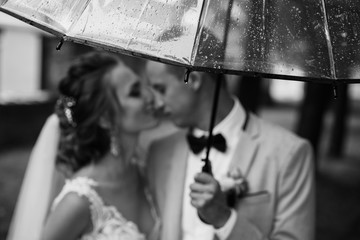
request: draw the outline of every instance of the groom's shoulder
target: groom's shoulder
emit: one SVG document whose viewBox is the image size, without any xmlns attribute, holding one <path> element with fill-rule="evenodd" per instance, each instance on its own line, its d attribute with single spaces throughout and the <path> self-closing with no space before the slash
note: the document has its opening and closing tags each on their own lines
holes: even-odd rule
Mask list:
<svg viewBox="0 0 360 240">
<path fill-rule="evenodd" d="M 291 130 L 280 125 L 265 119 L 255 116 L 258 122 L 259 129 L 260 135 L 260 137 L 263 141 L 273 145 L 274 144 L 280 144 L 278 145 L 287 144 L 300 144 L 305 141 L 307 141 L 307 140 L 301 137 Z"/>
<path fill-rule="evenodd" d="M 305 138 L 301 137 L 291 130 L 280 125 L 256 116 L 252 118 L 257 122 L 258 133 L 257 138 L 260 148 L 258 149 L 268 156 L 275 156 L 280 161 L 289 161 L 289 156 L 294 156 L 296 152 L 298 154 L 302 153 L 305 156 L 313 156 L 313 151 L 311 143 Z"/>
</svg>

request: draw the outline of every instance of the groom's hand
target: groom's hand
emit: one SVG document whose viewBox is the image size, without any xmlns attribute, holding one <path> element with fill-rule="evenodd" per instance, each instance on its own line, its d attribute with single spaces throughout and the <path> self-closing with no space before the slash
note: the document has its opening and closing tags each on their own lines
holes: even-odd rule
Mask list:
<svg viewBox="0 0 360 240">
<path fill-rule="evenodd" d="M 228 220 L 231 214 L 231 210 L 227 205 L 226 196 L 224 192 L 222 192 L 218 181 L 212 176 L 206 173 L 201 172 L 201 173 L 196 174 L 194 183 L 190 185 L 190 192 L 191 204 L 198 210 L 198 214 L 201 220 L 206 223 L 212 225 L 216 228 L 220 228 L 224 226 Z"/>
</svg>

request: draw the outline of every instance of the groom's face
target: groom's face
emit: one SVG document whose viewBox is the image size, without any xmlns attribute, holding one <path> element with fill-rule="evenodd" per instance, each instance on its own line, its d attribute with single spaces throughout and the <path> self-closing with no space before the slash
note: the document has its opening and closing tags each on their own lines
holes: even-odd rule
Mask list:
<svg viewBox="0 0 360 240">
<path fill-rule="evenodd" d="M 150 84 L 156 93 L 157 103 L 157 108 L 161 116 L 170 120 L 176 125 L 180 127 L 191 127 L 191 120 L 192 112 L 194 112 L 194 98 L 195 100 L 194 92 L 188 85 L 184 84 L 183 80 L 182 80 L 185 73 L 185 69 L 177 69 L 177 73 L 174 71 L 169 70 L 168 66 L 164 64 L 149 61 L 146 66 L 146 73 L 149 80 Z"/>
</svg>

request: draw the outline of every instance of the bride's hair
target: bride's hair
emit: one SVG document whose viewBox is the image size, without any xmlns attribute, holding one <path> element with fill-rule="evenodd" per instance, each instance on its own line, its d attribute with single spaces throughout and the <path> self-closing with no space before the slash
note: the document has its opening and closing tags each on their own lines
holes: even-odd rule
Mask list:
<svg viewBox="0 0 360 240">
<path fill-rule="evenodd" d="M 59 90 L 60 96 L 55 108 L 55 112 L 60 120 L 60 140 L 56 162 L 58 167 L 60 166 L 75 172 L 84 166 L 97 161 L 109 151 L 111 142 L 111 128 L 105 128 L 101 122 L 104 117 L 115 127 L 116 112 L 120 110 L 118 100 L 110 82 L 108 76 L 111 71 L 116 65 L 124 65 L 117 56 L 106 52 L 92 52 L 82 56 L 75 61 L 68 70 L 67 75 L 59 82 Z"/>
</svg>

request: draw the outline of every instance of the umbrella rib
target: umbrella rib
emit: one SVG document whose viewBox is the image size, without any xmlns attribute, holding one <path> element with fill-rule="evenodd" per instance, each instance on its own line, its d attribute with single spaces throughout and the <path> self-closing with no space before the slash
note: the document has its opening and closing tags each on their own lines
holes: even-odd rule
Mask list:
<svg viewBox="0 0 360 240">
<path fill-rule="evenodd" d="M 262 9 L 262 30 L 261 37 L 263 41 L 261 41 L 261 58 L 264 59 L 265 59 L 265 45 L 266 37 L 265 39 L 266 31 L 266 11 L 267 1 L 265 0 L 263 0 Z"/>
<path fill-rule="evenodd" d="M 82 9 L 81 13 L 77 15 L 79 16 L 78 17 L 75 22 L 75 19 L 74 21 L 69 28 L 65 34 L 66 35 L 71 32 L 71 31 L 76 24 L 77 22 L 85 11 L 91 0 L 86 0 L 86 1 L 83 8 Z M 85 24 L 84 28 L 84 30 L 86 26 Z"/>
<path fill-rule="evenodd" d="M 205 18 L 207 11 L 209 7 L 210 1 L 203 0 L 201 9 L 199 17 L 200 18 L 198 22 L 197 32 L 196 32 L 194 40 L 193 48 L 191 56 L 190 64 L 193 66 L 195 62 L 195 58 L 196 52 L 198 48 L 200 39 L 200 34 L 202 31 L 204 27 L 204 26 L 203 22 L 205 21 L 204 17 Z M 207 2 L 207 4 L 206 8 L 203 6 L 205 6 L 205 2 Z M 204 7 L 205 8 L 205 12 L 204 9 Z"/>
<path fill-rule="evenodd" d="M 328 52 L 329 56 L 330 66 L 331 78 L 336 79 L 335 64 L 334 56 L 333 52 L 333 48 L 332 46 L 330 32 L 328 23 L 328 19 L 327 14 L 326 5 L 324 0 L 322 0 L 322 6 L 324 13 L 324 27 L 326 40 L 328 48 Z"/>
<path fill-rule="evenodd" d="M 133 38 L 134 34 L 134 33 L 138 26 L 140 22 L 140 20 L 144 13 L 146 9 L 149 4 L 150 0 L 146 0 L 148 1 L 145 3 L 143 8 L 142 9 L 138 19 L 137 20 L 136 25 L 133 32 L 132 32 L 129 40 L 126 46 L 126 49 L 128 49 L 130 44 L 134 37 Z"/>
</svg>

